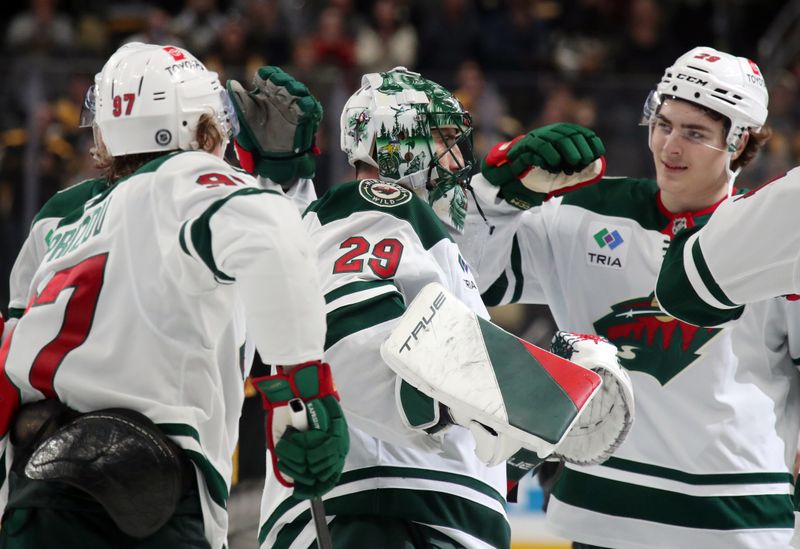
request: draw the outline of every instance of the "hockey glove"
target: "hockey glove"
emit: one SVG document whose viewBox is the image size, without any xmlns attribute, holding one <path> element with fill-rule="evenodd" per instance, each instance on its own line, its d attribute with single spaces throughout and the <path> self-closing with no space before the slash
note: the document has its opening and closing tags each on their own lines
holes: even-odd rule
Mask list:
<svg viewBox="0 0 800 549">
<path fill-rule="evenodd" d="M 246 91 L 240 83 L 234 80 L 227 81 L 227 89 L 234 105 L 241 129 L 233 142 L 241 165 L 247 172 L 267 178 L 279 184 L 291 183 L 298 178 L 313 178 L 315 171 L 315 156 L 319 152 L 314 143 L 316 132 L 322 119 L 323 109 L 318 100 L 310 94 L 306 86 L 277 67 L 268 66 L 257 69 L 253 81 L 253 89 Z"/>
<path fill-rule="evenodd" d="M 577 420 L 561 443 L 556 448 L 553 454 L 570 463 L 585 465 L 599 464 L 606 460 L 623 442 L 632 425 L 634 417 L 634 398 L 632 384 L 626 370 L 620 366 L 617 357 L 617 348 L 604 338 L 592 335 L 581 335 L 563 331 L 558 331 L 551 342 L 551 352 L 567 359 L 578 365 L 593 371 L 602 377 L 603 383 L 598 392 L 580 413 Z"/>
<path fill-rule="evenodd" d="M 340 477 L 349 445 L 349 438 L 346 423 L 333 382 L 329 364 L 316 361 L 296 366 L 288 374 L 284 373 L 254 379 L 253 383 L 262 395 L 262 402 L 267 413 L 266 422 L 267 443 L 276 477 L 281 484 L 288 487 L 294 486 L 294 496 L 300 499 L 307 499 L 318 497 L 332 489 Z M 299 398 L 304 402 L 309 430 L 301 431 L 292 426 L 292 411 L 289 405 L 292 400 Z"/>
<path fill-rule="evenodd" d="M 512 205 L 523 210 L 535 206 L 552 197 L 595 182 L 601 178 L 605 171 L 605 149 L 599 137 L 590 129 L 572 123 L 556 123 L 536 129 L 509 142 L 499 143 L 493 147 L 482 162 L 482 174 L 492 184 L 500 187 L 503 198 Z"/>
</svg>

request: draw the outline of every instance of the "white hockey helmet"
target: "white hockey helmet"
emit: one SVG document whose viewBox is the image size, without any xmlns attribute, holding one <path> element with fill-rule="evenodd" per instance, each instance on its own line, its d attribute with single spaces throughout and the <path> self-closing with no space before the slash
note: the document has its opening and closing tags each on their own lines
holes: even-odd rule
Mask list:
<svg viewBox="0 0 800 549">
<path fill-rule="evenodd" d="M 678 58 L 673 65 L 667 68 L 656 89 L 650 95 L 644 106 L 643 122 L 651 122 L 664 98 L 674 97 L 700 105 L 725 116 L 730 122 L 730 129 L 725 139 L 729 152 L 734 152 L 746 128 L 759 129 L 765 124 L 768 112 L 768 92 L 761 71 L 755 63 L 747 58 L 734 56 L 709 47 L 696 47 Z"/>
<path fill-rule="evenodd" d="M 94 124 L 99 128 L 103 143 L 111 156 L 115 156 L 163 151 L 196 149 L 195 133 L 200 116 L 204 113 L 214 114 L 224 134 L 230 136 L 236 133 L 237 122 L 232 104 L 216 73 L 208 70 L 199 60 L 182 48 L 133 42 L 122 46 L 109 58 L 87 94 L 81 126 Z"/>
<path fill-rule="evenodd" d="M 438 84 L 402 67 L 397 67 L 387 72 L 365 74 L 362 78 L 362 87 L 349 98 L 343 109 L 340 122 L 340 148 L 347 154 L 350 165 L 362 162 L 377 168 L 381 180 L 397 183 L 413 191 L 424 191 L 432 181 L 447 179 L 468 181 L 473 165 L 471 140 L 472 126 L 471 117 L 454 95 Z M 456 128 L 460 136 L 454 146 L 459 147 L 464 163 L 455 174 L 439 168 L 432 135 L 436 128 Z"/>
</svg>

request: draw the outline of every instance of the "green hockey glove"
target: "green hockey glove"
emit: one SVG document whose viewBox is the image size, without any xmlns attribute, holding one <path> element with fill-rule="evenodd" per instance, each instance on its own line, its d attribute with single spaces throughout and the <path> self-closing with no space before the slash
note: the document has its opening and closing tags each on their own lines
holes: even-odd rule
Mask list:
<svg viewBox="0 0 800 549">
<path fill-rule="evenodd" d="M 323 111 L 321 104 L 308 90 L 306 86 L 277 67 L 267 66 L 258 69 L 253 79 L 253 89 L 248 91 L 236 80 L 228 80 L 227 87 L 239 120 L 240 130 L 234 141 L 236 152 L 242 166 L 249 173 L 267 178 L 279 184 L 289 183 L 298 178 L 312 178 L 315 173 L 315 157 L 319 152 L 315 144 L 315 135 L 322 119 Z"/>
<path fill-rule="evenodd" d="M 605 172 L 604 146 L 598 136 L 590 129 L 572 123 L 558 123 L 536 129 L 509 142 L 500 143 L 494 146 L 482 162 L 482 174 L 492 184 L 500 187 L 503 198 L 512 205 L 521 209 L 529 209 L 552 197 L 598 181 Z"/>
<path fill-rule="evenodd" d="M 334 387 L 329 365 L 316 361 L 296 366 L 290 372 L 254 379 L 253 383 L 262 395 L 262 402 L 266 411 L 267 442 L 276 476 L 280 483 L 288 487 L 294 487 L 294 496 L 300 499 L 319 497 L 333 488 L 340 477 L 349 445 L 349 438 L 346 422 Z M 300 417 L 301 425 L 297 423 L 296 406 L 304 417 Z M 297 407 L 297 400 L 303 403 Z"/>
</svg>

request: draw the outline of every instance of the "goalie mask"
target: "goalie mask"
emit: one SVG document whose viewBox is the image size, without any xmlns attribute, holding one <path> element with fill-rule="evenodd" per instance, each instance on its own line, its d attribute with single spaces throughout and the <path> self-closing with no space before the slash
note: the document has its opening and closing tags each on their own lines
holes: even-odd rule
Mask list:
<svg viewBox="0 0 800 549">
<path fill-rule="evenodd" d="M 99 130 L 103 143 L 111 156 L 178 150 L 198 149 L 195 134 L 200 116 L 205 112 L 214 115 L 224 135 L 229 137 L 235 133 L 237 122 L 232 105 L 215 72 L 208 71 L 204 65 L 187 51 L 181 48 L 139 43 L 131 43 L 122 46 L 111 56 L 95 79 L 95 84 L 88 90 L 81 118 L 81 127 L 92 126 Z"/>
<path fill-rule="evenodd" d="M 350 165 L 362 162 L 377 168 L 381 180 L 397 183 L 415 192 L 429 203 L 440 218 L 449 226 L 459 231 L 463 230 L 467 207 L 466 187 L 472 174 L 473 166 L 471 117 L 455 96 L 441 86 L 402 67 L 397 67 L 387 72 L 365 74 L 362 79 L 362 87 L 347 101 L 341 116 L 341 149 L 347 154 Z"/>
</svg>

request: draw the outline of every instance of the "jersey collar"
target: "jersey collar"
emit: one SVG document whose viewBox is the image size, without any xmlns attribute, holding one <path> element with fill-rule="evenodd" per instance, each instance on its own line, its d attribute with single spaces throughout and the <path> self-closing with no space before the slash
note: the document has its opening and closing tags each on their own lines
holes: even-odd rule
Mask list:
<svg viewBox="0 0 800 549">
<path fill-rule="evenodd" d="M 667 222 L 665 227 L 660 231 L 671 239 L 679 232 L 683 229 L 705 224 L 710 216 L 716 209 L 726 198 L 722 199 L 716 203 L 700 210 L 674 213 L 669 211 L 663 204 L 661 196 L 661 191 L 658 191 L 656 198 L 657 206 L 660 213 L 666 218 Z"/>
</svg>

